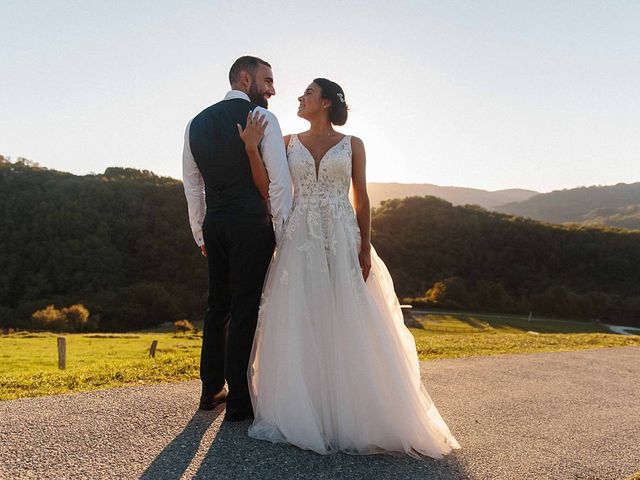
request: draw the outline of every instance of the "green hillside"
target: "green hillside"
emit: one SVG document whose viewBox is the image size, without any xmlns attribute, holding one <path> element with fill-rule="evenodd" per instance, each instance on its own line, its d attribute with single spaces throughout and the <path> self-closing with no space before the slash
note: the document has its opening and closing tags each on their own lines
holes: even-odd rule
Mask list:
<svg viewBox="0 0 640 480">
<path fill-rule="evenodd" d="M 32 166 L 23 162 L 9 163 L 5 161 L 0 164 L 0 306 L 0 318 L 4 317 L 3 323 L 24 325 L 34 310 L 52 303 L 62 307 L 76 302 L 86 305 L 92 314 L 99 315 L 100 329 L 126 330 L 143 327 L 179 318 L 199 316 L 205 308 L 206 267 L 189 229 L 182 183 L 174 179 L 158 177 L 152 172 L 110 167 L 101 175 L 79 176 Z"/>
<path fill-rule="evenodd" d="M 397 292 L 416 301 L 441 306 L 489 311 L 534 312 L 542 314 L 640 324 L 640 232 L 579 226 L 559 226 L 487 211 L 479 207 L 457 206 L 433 197 L 413 197 L 385 202 L 375 212 L 372 223 L 374 244 L 393 275 Z"/>
<path fill-rule="evenodd" d="M 0 168 L 0 327 L 38 328 L 31 313 L 52 304 L 60 308 L 80 303 L 89 309 L 94 327 L 107 332 L 139 329 L 182 318 L 200 319 L 206 306 L 207 275 L 205 263 L 193 241 L 187 220 L 186 203 L 181 182 L 145 171 L 123 168 L 108 168 L 103 174 L 79 176 L 38 167 L 25 160 L 12 163 L 2 158 Z M 386 201 L 373 213 L 373 244 L 392 272 L 398 295 L 430 306 L 472 309 L 478 311 L 515 312 L 584 319 L 599 319 L 613 323 L 639 324 L 640 310 L 640 233 L 611 229 L 554 226 L 470 207 L 455 206 L 431 196 Z"/>
</svg>

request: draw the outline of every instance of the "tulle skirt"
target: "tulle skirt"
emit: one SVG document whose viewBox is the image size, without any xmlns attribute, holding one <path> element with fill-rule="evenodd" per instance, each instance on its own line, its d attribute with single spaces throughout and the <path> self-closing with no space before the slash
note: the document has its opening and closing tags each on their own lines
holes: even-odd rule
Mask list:
<svg viewBox="0 0 640 480">
<path fill-rule="evenodd" d="M 372 247 L 372 271 L 365 284 L 358 261 L 359 232 L 351 204 L 318 206 L 300 204 L 295 207 L 266 278 L 248 374 L 255 419 L 249 430 L 250 437 L 275 442 L 286 442 L 324 455 L 340 451 L 352 454 L 402 452 L 415 457 L 427 456 L 438 458 L 459 447 L 422 383 L 414 339 L 406 327 L 389 272 Z"/>
</svg>

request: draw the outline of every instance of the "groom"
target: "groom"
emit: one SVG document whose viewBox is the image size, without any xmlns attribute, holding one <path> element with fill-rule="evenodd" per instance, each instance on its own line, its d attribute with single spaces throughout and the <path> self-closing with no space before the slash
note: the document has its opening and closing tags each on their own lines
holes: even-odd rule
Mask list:
<svg viewBox="0 0 640 480">
<path fill-rule="evenodd" d="M 183 156 L 183 179 L 191 228 L 195 241 L 208 261 L 209 277 L 208 309 L 205 315 L 200 370 L 202 389 L 199 408 L 207 411 L 227 400 L 225 420 L 236 421 L 254 418 L 247 381 L 247 369 L 253 341 L 263 283 L 276 241 L 280 236 L 292 202 L 291 182 L 281 130 L 275 116 L 266 110 L 269 99 L 275 92 L 271 65 L 258 57 L 242 56 L 235 61 L 228 72 L 231 89 L 221 101 L 205 109 L 189 122 L 186 129 Z M 245 127 L 248 113 L 256 110 L 266 115 L 267 127 L 259 148 L 270 179 L 268 201 L 263 199 L 253 183 L 249 160 L 236 124 Z M 224 388 L 226 379 L 228 393 Z"/>
</svg>

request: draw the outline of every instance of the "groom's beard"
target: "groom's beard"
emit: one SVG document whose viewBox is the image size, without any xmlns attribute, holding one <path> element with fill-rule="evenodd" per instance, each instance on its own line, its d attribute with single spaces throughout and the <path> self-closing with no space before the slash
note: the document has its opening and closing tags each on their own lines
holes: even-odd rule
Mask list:
<svg viewBox="0 0 640 480">
<path fill-rule="evenodd" d="M 263 93 L 259 91 L 257 86 L 254 82 L 250 87 L 248 94 L 250 101 L 268 110 L 268 100 L 264 97 Z"/>
</svg>

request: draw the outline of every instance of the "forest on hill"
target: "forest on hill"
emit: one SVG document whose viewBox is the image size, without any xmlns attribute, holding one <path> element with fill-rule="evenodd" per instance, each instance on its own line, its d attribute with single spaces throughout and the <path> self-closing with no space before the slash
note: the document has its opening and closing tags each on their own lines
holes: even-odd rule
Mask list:
<svg viewBox="0 0 640 480">
<path fill-rule="evenodd" d="M 497 206 L 493 209 L 500 212 L 555 223 L 573 223 L 598 226 L 606 226 L 630 229 L 640 229 L 640 182 L 628 184 L 623 183 L 607 186 L 594 186 L 560 190 L 536 195 L 524 200 Z"/>
<path fill-rule="evenodd" d="M 484 210 L 479 207 L 457 206 L 433 197 L 414 198 L 386 201 L 376 210 L 372 220 L 374 245 L 393 275 L 397 293 L 424 304 L 481 310 L 542 314 L 640 325 L 640 232 L 608 228 L 597 228 L 575 225 L 554 225 Z"/>
<path fill-rule="evenodd" d="M 0 156 L 0 327 L 33 328 L 41 327 L 33 313 L 50 305 L 79 315 L 85 310 L 70 307 L 81 304 L 89 311 L 91 328 L 106 331 L 119 331 L 150 327 L 169 320 L 201 318 L 206 305 L 207 276 L 206 265 L 191 236 L 181 181 L 130 168 L 108 168 L 103 174 L 79 176 L 40 167 L 22 159 L 12 163 Z M 372 242 L 392 273 L 398 295 L 418 303 L 438 307 L 526 313 L 533 309 L 535 314 L 640 325 L 640 232 L 572 226 L 557 226 L 488 211 L 479 207 L 457 206 L 433 197 L 415 197 L 387 201 L 373 211 Z"/>
<path fill-rule="evenodd" d="M 100 330 L 129 330 L 184 318 L 199 318 L 204 310 L 207 277 L 205 263 L 191 235 L 182 183 L 176 179 L 158 177 L 151 172 L 125 168 L 108 168 L 103 174 L 80 176 L 33 166 L 23 161 L 11 163 L 5 160 L 0 165 L 0 315 L 5 325 L 28 326 L 32 312 L 49 304 L 64 307 L 79 303 L 87 307 L 91 314 L 99 318 L 97 324 Z"/>
</svg>

